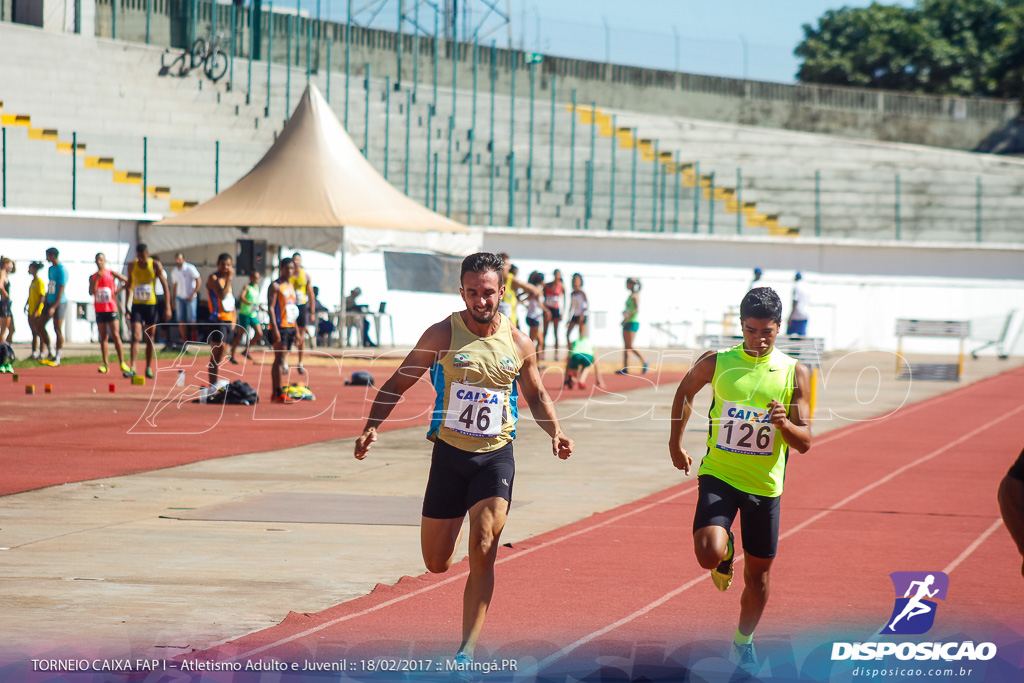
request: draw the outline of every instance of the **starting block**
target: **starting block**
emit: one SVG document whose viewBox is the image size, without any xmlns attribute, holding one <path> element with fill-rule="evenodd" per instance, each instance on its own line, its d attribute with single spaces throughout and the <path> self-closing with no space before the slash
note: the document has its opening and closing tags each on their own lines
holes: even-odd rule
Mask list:
<svg viewBox="0 0 1024 683">
<path fill-rule="evenodd" d="M 146 378 L 143 376 L 135 376 L 131 378 L 131 380 L 133 385 L 144 386 L 146 383 Z"/>
</svg>

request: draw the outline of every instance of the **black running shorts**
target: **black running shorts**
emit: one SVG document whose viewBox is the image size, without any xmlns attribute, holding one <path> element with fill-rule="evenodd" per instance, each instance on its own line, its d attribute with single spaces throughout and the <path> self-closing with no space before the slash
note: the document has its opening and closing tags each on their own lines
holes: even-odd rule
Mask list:
<svg viewBox="0 0 1024 683">
<path fill-rule="evenodd" d="M 745 553 L 763 559 L 770 559 L 776 557 L 779 529 L 781 496 L 775 497 L 760 496 L 744 492 L 711 475 L 700 475 L 698 479 L 699 485 L 699 495 L 693 525 L 693 531 L 710 526 L 719 526 L 730 530 L 737 513 L 741 513 L 742 546 Z"/>
<path fill-rule="evenodd" d="M 482 500 L 499 496 L 511 504 L 515 469 L 512 442 L 496 450 L 484 453 L 472 453 L 454 447 L 438 439 L 434 443 L 430 470 L 423 505 L 422 513 L 424 517 L 435 519 L 450 519 L 463 517 L 471 507 Z"/>
<path fill-rule="evenodd" d="M 235 326 L 233 322 L 217 320 L 208 324 L 204 328 L 204 333 L 206 336 L 206 342 L 211 345 L 225 344 L 229 344 L 234 340 Z"/>
<path fill-rule="evenodd" d="M 95 312 L 96 322 L 99 323 L 109 323 L 116 322 L 117 318 L 117 312 L 110 312 L 98 311 Z"/>
<path fill-rule="evenodd" d="M 280 336 L 280 347 L 283 349 L 290 350 L 294 343 L 296 336 L 296 327 L 278 327 L 278 332 Z"/>
<path fill-rule="evenodd" d="M 134 303 L 132 307 L 130 319 L 132 324 L 141 324 L 144 328 L 156 325 L 159 319 L 158 308 L 157 304 L 144 304 Z"/>
</svg>

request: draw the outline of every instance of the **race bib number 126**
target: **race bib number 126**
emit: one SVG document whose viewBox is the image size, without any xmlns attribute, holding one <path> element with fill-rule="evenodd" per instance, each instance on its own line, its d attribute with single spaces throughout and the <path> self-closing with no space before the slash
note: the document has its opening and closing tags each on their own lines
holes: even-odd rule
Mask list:
<svg viewBox="0 0 1024 683">
<path fill-rule="evenodd" d="M 764 456 L 772 454 L 777 428 L 769 422 L 770 411 L 766 408 L 757 408 L 741 405 L 726 401 L 723 405 L 718 431 L 716 447 L 722 450 L 742 454 Z"/>
</svg>

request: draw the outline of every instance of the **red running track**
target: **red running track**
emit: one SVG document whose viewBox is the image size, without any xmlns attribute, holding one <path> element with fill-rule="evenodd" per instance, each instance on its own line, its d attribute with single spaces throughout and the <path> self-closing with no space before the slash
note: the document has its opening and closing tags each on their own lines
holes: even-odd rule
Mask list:
<svg viewBox="0 0 1024 683">
<path fill-rule="evenodd" d="M 828 638 L 866 640 L 884 625 L 894 606 L 894 589 L 887 575 L 895 571 L 947 571 L 951 587 L 928 639 L 995 640 L 1007 656 L 1020 658 L 1024 626 L 1024 589 L 1020 557 L 999 518 L 995 489 L 1024 442 L 1024 406 L 1020 398 L 1024 368 L 907 407 L 882 420 L 857 424 L 819 437 L 808 454 L 792 454 L 784 499 L 780 552 L 773 569 L 772 596 L 756 637 L 762 647 L 792 649 L 797 642 L 823 642 Z M 738 579 L 729 593 L 719 594 L 692 557 L 691 529 L 696 486 L 692 478 L 659 493 L 499 551 L 495 594 L 476 658 L 515 657 L 546 672 L 556 672 L 570 660 L 596 662 L 608 657 L 663 660 L 670 655 L 718 663 L 734 630 L 739 608 L 742 562 L 737 565 Z M 205 660 L 257 659 L 334 661 L 344 657 L 450 657 L 459 640 L 462 591 L 469 564 L 463 560 L 444 575 L 405 577 L 395 586 L 379 585 L 371 594 L 312 615 L 291 613 L 281 624 L 193 656 Z M 667 477 L 673 474 L 666 452 L 648 455 L 664 462 Z"/>
<path fill-rule="evenodd" d="M 317 396 L 317 401 L 285 405 L 270 404 L 270 364 L 246 363 L 222 366 L 221 377 L 230 380 L 241 379 L 257 389 L 262 401 L 255 407 L 192 404 L 200 385 L 207 382 L 206 357 L 184 356 L 160 363 L 155 378 L 138 387 L 118 374 L 99 375 L 94 365 L 70 365 L 57 368 L 40 367 L 21 370 L 16 384 L 9 375 L 0 375 L 0 416 L 3 444 L 0 454 L 0 496 L 65 483 L 130 474 L 238 454 L 267 451 L 356 436 L 360 432 L 376 389 L 343 385 L 356 370 L 370 370 L 379 386 L 395 371 L 395 357 L 372 361 L 365 358 L 342 359 L 307 351 L 307 376 L 299 376 L 293 367 L 288 382 L 305 382 Z M 426 378 L 409 391 L 382 429 L 389 430 L 428 424 L 434 393 Z M 605 391 L 617 392 L 680 381 L 681 371 L 667 371 L 638 377 L 608 374 Z M 561 367 L 552 363 L 544 375 L 544 383 L 554 400 L 584 397 L 600 389 L 561 390 Z M 185 372 L 185 387 L 175 387 L 179 370 Z M 35 395 L 24 393 L 27 385 L 35 385 Z M 52 384 L 53 393 L 44 393 L 46 383 Z"/>
</svg>

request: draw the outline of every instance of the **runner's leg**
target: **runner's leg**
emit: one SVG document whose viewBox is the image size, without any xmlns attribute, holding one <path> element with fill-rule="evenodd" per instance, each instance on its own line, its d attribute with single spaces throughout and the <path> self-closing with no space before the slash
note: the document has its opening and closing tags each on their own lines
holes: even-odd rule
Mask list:
<svg viewBox="0 0 1024 683">
<path fill-rule="evenodd" d="M 747 553 L 744 560 L 744 580 L 745 586 L 741 598 L 741 607 L 739 625 L 740 632 L 748 637 L 753 633 L 762 615 L 769 596 L 769 574 L 773 559 L 758 558 Z"/>
<path fill-rule="evenodd" d="M 503 498 L 494 497 L 480 501 L 469 510 L 470 528 L 469 550 L 470 572 L 464 593 L 463 616 L 463 641 L 459 649 L 472 657 L 493 593 L 494 585 L 494 567 L 501 533 L 507 518 L 509 502 Z"/>
</svg>

